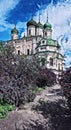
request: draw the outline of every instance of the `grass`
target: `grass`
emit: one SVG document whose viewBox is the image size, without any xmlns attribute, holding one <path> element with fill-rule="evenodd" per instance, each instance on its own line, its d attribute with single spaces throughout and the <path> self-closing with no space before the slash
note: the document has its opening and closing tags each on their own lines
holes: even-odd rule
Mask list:
<svg viewBox="0 0 71 130">
<path fill-rule="evenodd" d="M 34 93 L 38 93 L 46 89 L 47 86 L 43 86 L 45 87 L 38 87 L 33 89 L 32 92 Z"/>
<path fill-rule="evenodd" d="M 7 103 L 5 104 L 0 104 L 0 119 L 5 118 L 7 116 L 8 112 L 12 111 L 15 107 L 15 105 L 12 105 Z"/>
<path fill-rule="evenodd" d="M 39 101 L 40 104 L 46 103 L 45 102 L 44 98 L 40 98 Z"/>
</svg>

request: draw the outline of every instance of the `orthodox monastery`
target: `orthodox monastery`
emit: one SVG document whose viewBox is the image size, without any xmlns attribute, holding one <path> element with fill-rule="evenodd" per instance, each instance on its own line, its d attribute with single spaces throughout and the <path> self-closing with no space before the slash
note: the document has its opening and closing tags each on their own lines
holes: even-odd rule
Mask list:
<svg viewBox="0 0 71 130">
<path fill-rule="evenodd" d="M 46 22 L 43 26 L 40 21 L 40 19 L 38 23 L 31 18 L 31 20 L 27 22 L 27 35 L 26 37 L 25 34 L 23 38 L 19 38 L 18 35 L 19 32 L 18 31 L 16 28 L 16 25 L 11 31 L 11 40 L 7 41 L 6 44 L 13 44 L 15 48 L 15 53 L 20 55 L 24 54 L 25 55 L 35 55 L 39 57 L 41 62 L 40 61 L 41 66 L 47 67 L 47 68 L 51 69 L 54 73 L 59 74 L 63 69 L 64 71 L 64 57 L 61 53 L 61 48 L 58 42 L 58 41 L 52 39 L 52 27 L 50 23 L 48 21 L 48 17 Z"/>
</svg>

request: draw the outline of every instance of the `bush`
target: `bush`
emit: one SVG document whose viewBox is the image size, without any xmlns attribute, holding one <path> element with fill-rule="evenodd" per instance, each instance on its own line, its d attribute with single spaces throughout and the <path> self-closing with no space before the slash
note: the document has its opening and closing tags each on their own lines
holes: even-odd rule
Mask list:
<svg viewBox="0 0 71 130">
<path fill-rule="evenodd" d="M 66 98 L 70 109 L 71 109 L 71 67 L 69 68 L 65 71 L 63 72 L 59 81 L 60 84 L 62 89 L 63 94 Z"/>
<path fill-rule="evenodd" d="M 39 74 L 36 80 L 36 83 L 38 87 L 43 87 L 48 86 L 49 87 L 55 84 L 56 82 L 56 76 L 52 71 L 47 68 L 46 68 L 39 70 Z"/>
<path fill-rule="evenodd" d="M 25 104 L 25 103 L 33 100 L 35 96 L 36 95 L 32 92 L 32 88 L 35 88 L 36 87 L 35 80 L 38 74 L 39 67 L 38 60 L 35 56 L 29 56 L 29 57 L 22 55 L 23 56 L 16 55 L 15 56 L 13 52 L 14 48 L 11 46 L 12 47 L 8 46 L 5 46 L 4 51 L 2 49 L 2 54 L 0 51 L 0 100 L 4 102 L 3 103 L 15 104 L 17 107 L 21 105 L 21 104 Z"/>
<path fill-rule="evenodd" d="M 48 86 L 52 86 L 56 82 L 56 78 L 55 74 L 48 69 L 41 69 L 40 65 L 39 64 L 39 58 L 38 58 L 34 56 L 14 55 L 14 47 L 12 46 L 6 45 L 3 49 L 3 46 L 0 52 L 0 100 L 4 102 L 2 103 L 16 104 L 14 105 L 18 107 L 22 104 L 25 104 L 27 102 L 33 101 L 33 100 L 35 97 L 36 93 L 33 93 L 33 89 L 36 90 L 36 86 L 43 87 Z"/>
<path fill-rule="evenodd" d="M 2 105 L 4 104 L 0 104 L 0 119 L 5 118 L 8 112 L 13 110 L 15 107 L 15 106 L 7 103 L 6 104 Z"/>
</svg>

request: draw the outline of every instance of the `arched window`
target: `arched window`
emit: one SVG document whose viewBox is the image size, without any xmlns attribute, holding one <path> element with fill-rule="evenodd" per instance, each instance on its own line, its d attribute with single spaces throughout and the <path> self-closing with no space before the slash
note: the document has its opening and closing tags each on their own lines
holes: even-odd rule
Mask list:
<svg viewBox="0 0 71 130">
<path fill-rule="evenodd" d="M 63 65 L 62 67 L 62 72 L 63 70 Z"/>
<path fill-rule="evenodd" d="M 60 63 L 58 63 L 58 70 L 60 70 Z"/>
<path fill-rule="evenodd" d="M 45 64 L 45 58 L 42 58 L 41 61 L 43 67 Z"/>
<path fill-rule="evenodd" d="M 29 30 L 29 35 L 31 35 L 31 30 Z"/>
<path fill-rule="evenodd" d="M 45 32 L 45 36 L 47 36 L 47 32 Z"/>
<path fill-rule="evenodd" d="M 20 50 L 18 50 L 18 55 L 20 55 Z"/>
<path fill-rule="evenodd" d="M 53 58 L 50 58 L 50 66 L 53 66 Z"/>
<path fill-rule="evenodd" d="M 45 42 L 43 39 L 42 43 L 44 44 Z"/>
<path fill-rule="evenodd" d="M 31 54 L 30 53 L 30 50 L 28 48 L 27 50 L 27 55 Z"/>
</svg>

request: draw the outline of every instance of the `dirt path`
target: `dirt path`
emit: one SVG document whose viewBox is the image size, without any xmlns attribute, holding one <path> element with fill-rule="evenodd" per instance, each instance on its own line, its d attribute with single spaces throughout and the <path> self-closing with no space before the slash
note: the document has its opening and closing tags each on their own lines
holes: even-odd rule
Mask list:
<svg viewBox="0 0 71 130">
<path fill-rule="evenodd" d="M 41 91 L 39 95 L 37 95 L 33 102 L 28 103 L 24 106 L 23 107 L 23 108 L 16 111 L 12 111 L 12 112 L 8 114 L 8 116 L 4 119 L 0 121 L 0 130 L 41 130 L 39 129 L 44 130 L 48 130 L 48 124 L 49 118 L 45 119 L 41 112 L 39 114 L 36 110 L 32 109 L 34 105 L 34 107 L 35 107 L 39 105 L 39 103 L 40 105 L 39 100 L 46 102 L 46 101 L 51 103 L 47 106 L 47 111 L 48 109 L 51 115 L 52 111 L 53 113 L 57 111 L 57 110 L 56 106 L 60 104 L 55 104 L 55 102 L 57 102 L 61 99 L 62 101 L 61 91 L 60 86 L 57 84 L 52 87 L 44 89 L 46 90 Z M 59 107 L 58 112 L 63 111 L 61 110 L 65 109 L 59 106 L 60 108 Z M 61 129 L 56 129 L 58 128 L 54 129 L 55 130 L 63 130 L 63 128 Z M 58 119 L 59 122 L 59 117 L 57 120 L 55 117 L 56 123 Z M 49 108 L 50 105 L 50 110 Z M 64 130 L 66 130 L 65 128 Z M 60 114 L 61 116 L 61 113 Z M 62 120 L 62 117 L 61 118 Z M 55 122 L 54 123 L 55 125 Z M 17 128 L 19 129 L 16 129 Z"/>
<path fill-rule="evenodd" d="M 38 103 L 39 105 L 39 100 L 50 101 L 54 102 L 55 100 L 62 99 L 62 96 L 59 96 L 61 92 L 61 88 L 60 85 L 57 84 L 52 87 L 48 87 L 39 93 L 35 98 L 33 102 L 27 103 L 24 107 L 23 105 L 23 109 L 24 109 L 28 110 L 26 109 L 30 110 L 31 110 L 31 109 L 34 104 L 35 107 Z M 20 112 L 19 110 L 18 112 Z"/>
</svg>

